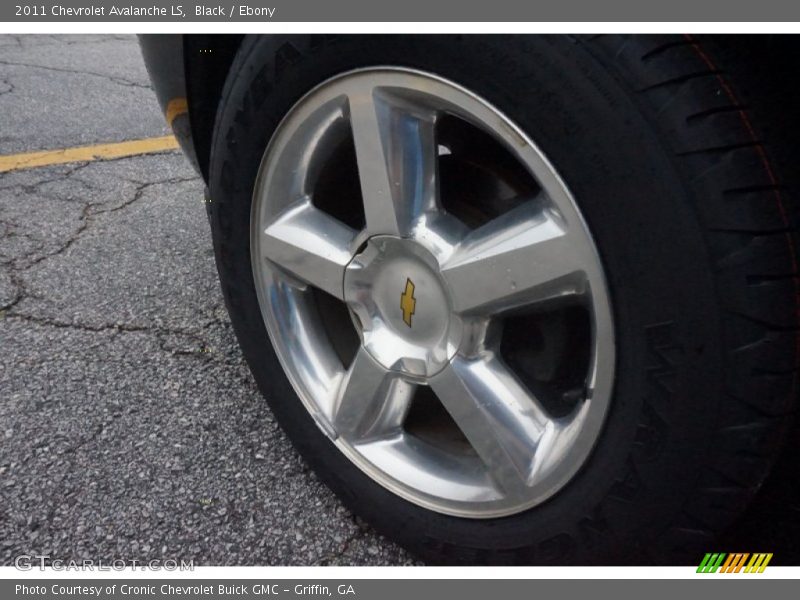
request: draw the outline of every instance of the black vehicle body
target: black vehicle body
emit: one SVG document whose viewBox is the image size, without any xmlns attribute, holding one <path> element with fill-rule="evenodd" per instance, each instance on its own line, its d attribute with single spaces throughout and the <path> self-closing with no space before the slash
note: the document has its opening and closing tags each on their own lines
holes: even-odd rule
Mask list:
<svg viewBox="0 0 800 600">
<path fill-rule="evenodd" d="M 243 36 L 239 35 L 190 35 L 171 34 L 167 35 L 140 35 L 139 39 L 145 62 L 163 112 L 182 148 L 193 165 L 207 182 L 208 178 L 208 163 L 213 125 L 220 96 L 229 69 Z"/>
</svg>

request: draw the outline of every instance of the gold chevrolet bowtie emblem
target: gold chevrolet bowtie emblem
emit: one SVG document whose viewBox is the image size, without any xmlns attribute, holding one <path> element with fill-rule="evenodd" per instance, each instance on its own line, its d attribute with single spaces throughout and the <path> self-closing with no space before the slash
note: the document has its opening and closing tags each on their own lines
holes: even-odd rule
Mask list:
<svg viewBox="0 0 800 600">
<path fill-rule="evenodd" d="M 416 301 L 414 294 L 415 287 L 412 281 L 408 277 L 404 291 L 401 295 L 401 300 L 400 305 L 403 315 L 403 320 L 408 327 L 412 327 L 412 316 L 415 312 Z"/>
</svg>

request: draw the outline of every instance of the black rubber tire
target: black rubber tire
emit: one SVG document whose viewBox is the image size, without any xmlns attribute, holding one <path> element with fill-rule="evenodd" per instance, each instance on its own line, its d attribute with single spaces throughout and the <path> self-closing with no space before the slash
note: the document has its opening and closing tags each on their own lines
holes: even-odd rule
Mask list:
<svg viewBox="0 0 800 600">
<path fill-rule="evenodd" d="M 757 491 L 780 447 L 796 401 L 798 345 L 797 213 L 770 162 L 753 117 L 737 100 L 735 84 L 713 63 L 710 51 L 691 37 L 433 36 L 271 36 L 244 40 L 226 83 L 214 132 L 210 170 L 210 214 L 217 262 L 227 306 L 246 359 L 276 417 L 306 461 L 347 506 L 381 532 L 432 563 L 584 564 L 695 563 Z M 295 395 L 270 346 L 254 291 L 249 244 L 250 201 L 259 162 L 278 121 L 304 93 L 331 76 L 355 68 L 378 65 L 403 65 L 439 74 L 477 93 L 501 109 L 536 141 L 569 185 L 591 229 L 605 265 L 612 296 L 618 348 L 617 378 L 611 407 L 599 442 L 579 474 L 549 501 L 526 512 L 501 519 L 471 520 L 440 515 L 404 501 L 370 480 L 321 434 Z"/>
</svg>

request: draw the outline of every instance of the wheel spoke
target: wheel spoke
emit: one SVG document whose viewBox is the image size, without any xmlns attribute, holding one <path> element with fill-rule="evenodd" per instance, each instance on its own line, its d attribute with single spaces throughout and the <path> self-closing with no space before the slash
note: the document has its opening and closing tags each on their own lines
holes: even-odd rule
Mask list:
<svg viewBox="0 0 800 600">
<path fill-rule="evenodd" d="M 447 368 L 431 380 L 430 384 L 444 406 L 488 468 L 492 478 L 510 496 L 522 495 L 535 472 L 535 467 L 542 457 L 535 456 L 544 437 L 549 437 L 555 426 L 532 395 L 522 386 L 500 360 L 490 353 L 475 359 L 455 358 Z"/>
<path fill-rule="evenodd" d="M 419 215 L 436 206 L 437 186 L 437 150 L 434 130 L 435 114 L 429 110 L 415 106 L 406 99 L 398 98 L 387 92 L 363 83 L 348 94 L 351 124 L 361 185 L 367 230 L 372 234 L 406 235 Z"/>
<path fill-rule="evenodd" d="M 537 201 L 532 200 L 470 233 L 456 248 L 452 255 L 442 267 L 442 274 L 451 289 L 455 311 L 469 313 L 494 314 L 504 310 L 543 301 L 577 296 L 586 292 L 586 279 L 584 266 L 587 262 L 582 246 L 575 245 L 564 227 L 555 216 L 542 209 Z"/>
<path fill-rule="evenodd" d="M 317 209 L 306 199 L 292 206 L 264 230 L 261 245 L 264 257 L 302 281 L 320 289 L 340 299 L 343 297 L 343 284 L 344 270 L 351 258 L 351 245 L 355 236 L 355 232 L 337 220 Z"/>
<path fill-rule="evenodd" d="M 371 358 L 362 346 L 357 353 L 342 382 L 335 409 L 333 425 L 339 435 L 343 436 L 352 443 L 364 442 L 389 435 L 399 431 L 413 395 L 413 386 L 381 366 Z"/>
</svg>

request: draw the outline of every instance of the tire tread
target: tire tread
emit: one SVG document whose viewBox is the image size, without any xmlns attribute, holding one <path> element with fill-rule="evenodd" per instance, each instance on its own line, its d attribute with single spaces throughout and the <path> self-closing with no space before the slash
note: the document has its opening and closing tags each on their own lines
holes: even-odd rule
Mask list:
<svg viewBox="0 0 800 600">
<path fill-rule="evenodd" d="M 708 451 L 696 482 L 694 496 L 663 532 L 664 538 L 681 540 L 680 533 L 690 530 L 710 536 L 728 525 L 757 492 L 779 452 L 796 408 L 800 336 L 800 283 L 798 277 L 797 209 L 791 190 L 777 177 L 769 157 L 770 149 L 755 127 L 751 109 L 739 100 L 728 73 L 711 61 L 711 52 L 694 37 L 684 36 L 648 49 L 649 39 L 632 36 L 610 36 L 587 42 L 587 47 L 638 95 L 642 109 L 670 146 L 676 162 L 691 183 L 690 191 L 697 200 L 698 215 L 707 232 L 709 247 L 716 257 L 716 279 L 719 296 L 726 299 L 727 383 L 729 404 L 716 432 L 707 442 Z"/>
</svg>

